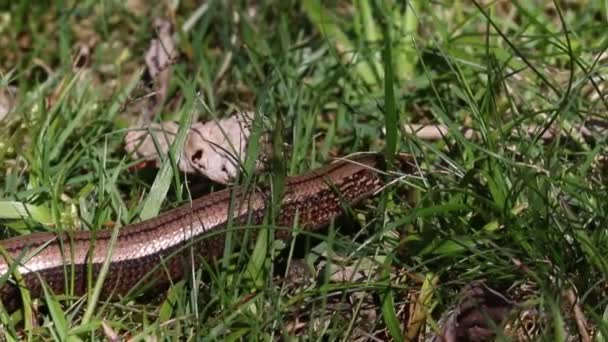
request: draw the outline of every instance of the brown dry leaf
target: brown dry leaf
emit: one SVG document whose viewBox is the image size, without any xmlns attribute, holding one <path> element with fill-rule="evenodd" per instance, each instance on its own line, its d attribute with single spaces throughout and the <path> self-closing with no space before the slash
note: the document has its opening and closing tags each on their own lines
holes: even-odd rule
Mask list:
<svg viewBox="0 0 608 342">
<path fill-rule="evenodd" d="M 136 16 L 142 16 L 146 14 L 150 7 L 147 1 L 143 0 L 127 0 L 125 3 L 125 8 L 130 12 Z"/>
<path fill-rule="evenodd" d="M 148 69 L 151 77 L 155 77 L 168 68 L 177 57 L 177 51 L 175 42 L 172 36 L 172 24 L 166 20 L 156 18 L 154 25 L 159 39 L 153 39 L 147 52 L 145 58 Z"/>
<path fill-rule="evenodd" d="M 507 317 L 515 305 L 514 303 L 498 292 L 490 288 L 481 281 L 474 281 L 465 286 L 461 292 L 459 301 L 456 307 L 450 312 L 442 318 L 440 325 L 441 328 L 440 335 L 431 336 L 430 341 L 452 342 L 459 341 L 488 341 L 493 340 L 496 336 L 497 329 L 501 329 Z"/>
<path fill-rule="evenodd" d="M 0 122 L 11 112 L 14 107 L 16 103 L 16 96 L 17 88 L 10 86 L 5 87 L 0 87 Z"/>
<path fill-rule="evenodd" d="M 178 164 L 180 170 L 190 173 L 197 172 L 218 183 L 227 184 L 236 179 L 241 165 L 244 161 L 246 149 L 249 138 L 253 114 L 249 112 L 242 112 L 223 119 L 209 121 L 205 123 L 197 122 L 190 127 L 182 155 Z M 160 164 L 159 154 L 164 156 L 173 142 L 180 126 L 173 122 L 166 122 L 161 124 L 155 124 L 129 132 L 125 138 L 126 150 L 136 159 L 142 158 L 149 161 L 156 161 L 157 168 Z M 257 167 L 261 168 L 262 164 L 260 162 Z"/>
<path fill-rule="evenodd" d="M 299 259 L 293 258 L 289 264 L 289 267 L 284 275 L 282 279 L 285 283 L 287 287 L 292 288 L 296 288 L 302 286 L 303 284 L 310 283 L 314 278 L 314 269 L 306 263 L 305 259 Z"/>
<path fill-rule="evenodd" d="M 334 255 L 331 260 L 327 264 L 321 263 L 320 266 L 328 269 L 329 275 L 329 281 L 333 283 L 347 283 L 362 282 L 368 279 L 376 279 L 378 274 L 377 275 L 378 266 L 380 263 L 369 258 L 364 258 L 357 260 L 346 260 L 348 259 L 341 260 L 342 258 Z M 341 261 L 346 261 L 349 262 L 345 264 Z"/>
<path fill-rule="evenodd" d="M 155 92 L 155 96 L 150 98 L 149 102 L 144 111 L 144 115 L 148 123 L 151 120 L 158 107 L 166 99 L 172 74 L 171 66 L 178 57 L 178 53 L 175 42 L 172 35 L 172 23 L 166 20 L 156 18 L 154 25 L 159 39 L 153 39 L 145 56 L 146 65 L 150 76 L 154 81 Z"/>
</svg>

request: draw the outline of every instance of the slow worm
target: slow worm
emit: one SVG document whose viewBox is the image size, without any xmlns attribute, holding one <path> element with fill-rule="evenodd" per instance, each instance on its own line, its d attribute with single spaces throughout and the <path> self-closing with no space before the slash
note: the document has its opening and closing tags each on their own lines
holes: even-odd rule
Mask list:
<svg viewBox="0 0 608 342">
<path fill-rule="evenodd" d="M 153 289 L 163 290 L 173 281 L 180 279 L 192 268 L 190 253 L 192 245 L 197 264 L 222 258 L 226 235 L 221 233 L 227 226 L 229 215 L 233 218 L 235 227 L 246 224 L 261 225 L 270 198 L 267 190 L 247 191 L 239 186 L 206 195 L 178 208 L 163 213 L 156 217 L 121 228 L 110 259 L 110 268 L 102 289 L 102 298 L 126 294 L 145 277 L 154 282 Z M 11 238 L 0 241 L 0 245 L 11 258 L 0 258 L 0 277 L 8 275 L 8 280 L 0 285 L 0 298 L 8 310 L 14 310 L 21 305 L 20 292 L 13 276 L 16 270 L 23 278 L 23 284 L 28 288 L 32 297 L 40 297 L 44 294 L 40 279 L 44 281 L 55 294 L 69 293 L 80 296 L 87 292 L 87 272 L 91 272 L 94 282 L 108 251 L 112 230 L 68 232 L 58 233 L 45 232 Z M 383 158 L 377 154 L 367 154 L 348 160 L 340 160 L 305 174 L 286 179 L 284 192 L 276 223 L 280 227 L 291 228 L 296 220 L 298 225 L 304 229 L 313 230 L 326 226 L 343 213 L 344 205 L 352 206 L 378 192 L 384 184 L 377 168 L 382 168 Z M 276 238 L 287 238 L 292 234 L 288 229 L 276 229 Z"/>
</svg>

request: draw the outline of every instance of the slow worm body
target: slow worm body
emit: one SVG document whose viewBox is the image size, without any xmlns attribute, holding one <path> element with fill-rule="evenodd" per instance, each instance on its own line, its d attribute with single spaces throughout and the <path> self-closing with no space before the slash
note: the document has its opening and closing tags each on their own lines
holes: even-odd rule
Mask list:
<svg viewBox="0 0 608 342">
<path fill-rule="evenodd" d="M 249 222 L 249 226 L 261 224 L 269 201 L 269 192 L 264 190 L 250 191 L 237 187 L 209 194 L 154 218 L 126 226 L 121 229 L 111 254 L 110 268 L 103 286 L 103 297 L 125 295 L 144 278 L 153 280 L 154 288 L 159 290 L 167 287 L 170 283 L 183 277 L 192 266 L 190 252 L 194 252 L 195 262 L 210 262 L 223 256 L 225 234 L 220 233 L 227 227 L 228 218 L 232 216 L 235 228 Z M 20 293 L 13 276 L 15 269 L 23 278 L 23 284 L 28 288 L 32 297 L 40 297 L 44 294 L 40 279 L 56 294 L 69 293 L 82 296 L 87 290 L 87 274 L 91 271 L 93 282 L 109 252 L 111 230 L 100 230 L 58 234 L 46 232 L 12 238 L 0 241 L 0 245 L 11 258 L 0 258 L 0 276 L 8 275 L 8 280 L 0 284 L 0 298 L 8 310 L 13 310 L 21 304 Z M 374 153 L 347 160 L 341 160 L 299 176 L 286 178 L 285 189 L 276 222 L 279 227 L 291 228 L 297 219 L 297 224 L 304 229 L 313 230 L 325 226 L 342 214 L 344 205 L 352 206 L 378 192 L 383 183 L 377 171 L 382 158 Z M 287 238 L 291 234 L 288 229 L 276 229 L 276 238 Z"/>
</svg>

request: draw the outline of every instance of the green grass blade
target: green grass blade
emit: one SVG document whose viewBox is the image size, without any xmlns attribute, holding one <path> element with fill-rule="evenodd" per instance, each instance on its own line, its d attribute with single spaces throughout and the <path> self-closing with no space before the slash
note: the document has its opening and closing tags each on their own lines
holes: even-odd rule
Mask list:
<svg viewBox="0 0 608 342">
<path fill-rule="evenodd" d="M 81 322 L 81 324 L 85 325 L 89 323 L 94 314 L 94 311 L 99 299 L 105 279 L 110 268 L 110 265 L 112 260 L 112 256 L 115 246 L 120 230 L 119 225 L 116 225 L 113 230 L 108 247 L 106 258 L 98 274 L 93 291 L 88 298 L 87 306 L 83 315 Z"/>
<path fill-rule="evenodd" d="M 332 12 L 324 8 L 319 0 L 303 0 L 302 7 L 307 16 L 330 43 L 337 51 L 341 61 L 345 64 L 351 64 L 353 61 L 353 54 L 355 51 L 354 45 L 345 33 L 341 29 L 337 18 L 331 14 Z M 365 60 L 356 60 L 354 67 L 357 74 L 366 84 L 374 87 L 378 85 L 374 71 L 370 64 Z"/>
<path fill-rule="evenodd" d="M 62 341 L 65 341 L 68 333 L 68 327 L 66 318 L 64 313 L 59 303 L 48 287 L 48 286 L 44 281 L 42 286 L 47 307 L 51 316 L 54 325 L 54 329 L 57 333 L 59 337 Z"/>
<path fill-rule="evenodd" d="M 52 225 L 54 222 L 48 208 L 42 206 L 38 206 L 15 201 L 0 201 L 0 219 L 19 220 L 26 219 L 32 219 L 41 224 L 48 225 Z"/>
<path fill-rule="evenodd" d="M 182 156 L 182 152 L 191 124 L 191 118 L 189 110 L 184 110 L 181 115 L 180 126 L 175 139 L 169 150 L 169 155 L 163 162 L 141 210 L 140 217 L 142 220 L 150 218 L 157 215 L 173 180 L 174 171 L 177 170 L 176 162 Z"/>
<path fill-rule="evenodd" d="M 397 78 L 401 80 L 406 79 L 412 79 L 414 75 L 415 67 L 418 60 L 418 55 L 412 42 L 417 37 L 419 20 L 417 16 L 421 9 L 421 2 L 418 0 L 409 0 L 403 11 L 393 10 L 393 20 L 395 27 L 395 37 L 398 37 L 395 42 L 394 64 Z"/>
<path fill-rule="evenodd" d="M 384 87 L 385 114 L 386 146 L 385 153 L 387 164 L 391 165 L 397 151 L 398 135 L 398 119 L 395 101 L 393 64 L 392 55 L 392 41 L 388 24 L 385 24 L 384 29 L 384 45 L 383 62 L 385 70 Z"/>
<path fill-rule="evenodd" d="M 272 141 L 273 148 L 271 162 L 273 172 L 271 201 L 267 215 L 266 225 L 269 227 L 275 226 L 275 219 L 278 215 L 283 194 L 283 190 L 285 173 L 285 168 L 283 164 L 283 139 L 282 135 L 283 129 L 282 115 L 277 113 L 275 128 L 273 132 Z M 251 279 L 257 288 L 263 287 L 264 276 L 267 270 L 265 266 L 269 250 L 270 243 L 274 234 L 274 229 L 268 229 L 264 228 L 259 231 L 254 249 L 250 260 L 247 266 L 247 278 Z"/>
<path fill-rule="evenodd" d="M 434 291 L 439 278 L 431 273 L 425 275 L 424 281 L 417 299 L 414 312 L 408 320 L 413 323 L 407 327 L 407 332 L 406 339 L 409 341 L 414 341 L 421 332 L 421 329 L 426 319 L 429 314 L 433 298 Z"/>
<path fill-rule="evenodd" d="M 140 81 L 145 69 L 141 68 L 136 72 L 134 73 L 127 84 L 121 92 L 116 97 L 106 113 L 105 118 L 106 120 L 110 121 L 114 120 L 115 116 L 119 113 L 125 102 L 129 97 L 140 82 Z"/>
<path fill-rule="evenodd" d="M 399 319 L 395 310 L 395 305 L 394 296 L 393 292 L 390 287 L 390 273 L 387 271 L 383 271 L 383 277 L 388 280 L 385 281 L 386 289 L 382 291 L 381 298 L 381 305 L 382 317 L 391 337 L 397 342 L 404 341 L 403 337 L 403 333 L 401 329 L 401 324 Z M 387 258 L 388 261 L 391 258 Z"/>
</svg>

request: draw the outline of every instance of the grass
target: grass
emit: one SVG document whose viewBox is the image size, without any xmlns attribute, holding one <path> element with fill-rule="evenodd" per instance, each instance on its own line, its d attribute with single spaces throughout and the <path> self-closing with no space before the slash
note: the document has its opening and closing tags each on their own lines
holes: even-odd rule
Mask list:
<svg viewBox="0 0 608 342">
<path fill-rule="evenodd" d="M 266 340 L 300 338 L 314 340 L 387 339 L 402 340 L 433 331 L 442 315 L 457 304 L 459 291 L 472 280 L 485 279 L 490 287 L 519 300 L 522 309 L 539 313 L 528 339 L 555 340 L 581 336 L 566 292 L 573 288 L 591 333 L 600 342 L 608 336 L 606 323 L 607 234 L 606 139 L 600 131 L 585 136 L 573 128 L 591 120 L 604 121 L 608 104 L 604 98 L 606 58 L 605 7 L 598 2 L 564 3 L 453 1 L 448 3 L 412 1 L 415 12 L 396 1 L 304 1 L 232 2 L 210 1 L 208 9 L 188 32 L 178 34 L 181 60 L 174 66 L 169 98 L 184 97 L 176 106 L 166 103 L 156 120 L 197 121 L 226 116 L 239 109 L 265 114 L 258 126 L 271 134 L 274 145 L 272 183 L 279 190 L 284 174 L 296 174 L 329 162 L 330 158 L 360 151 L 406 152 L 415 155 L 421 174 L 396 181 L 377 199 L 353 210 L 348 218 L 315 235 L 297 230 L 298 241 L 278 242 L 261 233 L 257 241 L 239 242 L 231 235 L 223 262 L 204 264 L 158 299 L 144 301 L 129 297 L 117 302 L 79 300 L 48 294 L 40 301 L 48 306 L 32 320 L 25 312 L 0 313 L 6 339 L 101 339 L 115 334 L 124 339 L 142 340 L 152 336 L 170 339 Z M 167 17 L 179 27 L 198 9 L 193 0 L 135 8 L 135 2 L 66 2 L 53 4 L 24 1 L 0 5 L 0 90 L 12 85 L 18 93 L 12 112 L 0 122 L 0 224 L 3 238 L 46 230 L 99 229 L 131 223 L 186 202 L 201 193 L 200 179 L 180 173 L 168 157 L 159 170 L 138 170 L 123 148 L 123 139 L 148 91 L 140 76 L 155 17 Z M 449 127 L 449 135 L 432 143 L 402 131 L 405 123 L 440 123 Z M 77 70 L 71 66 L 81 44 L 94 45 L 89 65 Z M 334 281 L 331 270 L 335 270 L 354 270 L 362 276 L 355 281 Z M 554 126 L 564 133 L 546 142 L 540 136 Z M 459 127 L 471 127 L 480 134 L 477 139 L 468 139 Z M 426 317 L 425 324 L 407 324 L 411 317 Z M 540 128 L 528 135 L 526 127 L 533 124 Z M 258 177 L 244 179 L 250 185 Z"/>
</svg>

